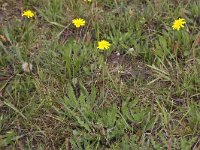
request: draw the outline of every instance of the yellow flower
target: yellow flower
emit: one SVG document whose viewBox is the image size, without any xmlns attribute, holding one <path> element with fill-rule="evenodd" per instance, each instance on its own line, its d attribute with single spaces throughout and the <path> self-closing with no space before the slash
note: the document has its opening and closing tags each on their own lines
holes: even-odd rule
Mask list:
<svg viewBox="0 0 200 150">
<path fill-rule="evenodd" d="M 86 1 L 91 2 L 91 0 L 83 0 Z"/>
<path fill-rule="evenodd" d="M 72 22 L 76 27 L 77 28 L 78 28 L 85 25 L 85 20 L 80 18 L 72 20 Z"/>
<path fill-rule="evenodd" d="M 103 40 L 102 40 L 98 42 L 98 47 L 97 48 L 102 50 L 107 49 L 109 48 L 111 44 L 107 41 Z"/>
<path fill-rule="evenodd" d="M 179 29 L 184 27 L 184 25 L 186 22 L 184 18 L 179 18 L 179 19 L 174 21 L 172 27 L 174 30 L 179 30 Z"/>
<path fill-rule="evenodd" d="M 34 16 L 34 14 L 31 10 L 27 10 L 23 12 L 22 16 L 27 16 L 25 17 L 30 18 Z"/>
</svg>

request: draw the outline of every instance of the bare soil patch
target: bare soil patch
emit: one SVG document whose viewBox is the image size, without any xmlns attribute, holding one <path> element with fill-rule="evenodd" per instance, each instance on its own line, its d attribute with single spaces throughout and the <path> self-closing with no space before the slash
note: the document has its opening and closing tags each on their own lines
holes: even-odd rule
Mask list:
<svg viewBox="0 0 200 150">
<path fill-rule="evenodd" d="M 20 0 L 0 0 L 0 26 L 5 25 L 13 19 L 20 18 L 22 11 L 22 1 Z"/>
</svg>

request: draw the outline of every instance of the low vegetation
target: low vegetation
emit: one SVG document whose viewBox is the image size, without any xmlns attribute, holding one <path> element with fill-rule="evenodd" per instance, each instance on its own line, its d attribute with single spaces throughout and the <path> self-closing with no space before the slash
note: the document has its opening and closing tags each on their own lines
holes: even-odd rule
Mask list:
<svg viewBox="0 0 200 150">
<path fill-rule="evenodd" d="M 75 149 L 84 149 L 89 150 L 102 149 L 117 150 L 142 149 L 195 150 L 200 148 L 200 54 L 200 2 L 196 0 L 63 0 L 41 0 L 23 1 L 19 3 L 14 0 L 7 1 L 3 0 L 0 4 L 0 104 L 0 149 L 35 149 L 39 150 L 48 149 Z"/>
</svg>

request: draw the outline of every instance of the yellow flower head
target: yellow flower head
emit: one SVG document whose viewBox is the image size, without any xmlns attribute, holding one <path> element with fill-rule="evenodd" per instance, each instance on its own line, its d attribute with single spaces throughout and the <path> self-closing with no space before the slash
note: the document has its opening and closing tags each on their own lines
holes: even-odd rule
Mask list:
<svg viewBox="0 0 200 150">
<path fill-rule="evenodd" d="M 91 2 L 91 0 L 83 0 L 86 1 Z"/>
<path fill-rule="evenodd" d="M 109 48 L 111 44 L 107 41 L 103 40 L 102 40 L 98 42 L 98 47 L 97 48 L 101 50 L 108 49 Z"/>
<path fill-rule="evenodd" d="M 179 18 L 179 19 L 174 21 L 172 27 L 174 30 L 179 30 L 179 29 L 184 27 L 184 25 L 186 22 L 184 18 Z"/>
<path fill-rule="evenodd" d="M 72 20 L 72 22 L 76 27 L 77 28 L 78 28 L 85 25 L 85 20 L 80 18 Z"/>
<path fill-rule="evenodd" d="M 30 18 L 34 16 L 34 14 L 31 10 L 27 10 L 23 12 L 22 16 L 27 16 L 25 17 Z"/>
</svg>

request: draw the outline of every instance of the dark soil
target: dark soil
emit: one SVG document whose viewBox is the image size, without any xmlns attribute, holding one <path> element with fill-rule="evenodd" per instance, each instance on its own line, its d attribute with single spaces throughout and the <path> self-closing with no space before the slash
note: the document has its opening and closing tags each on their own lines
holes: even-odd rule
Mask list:
<svg viewBox="0 0 200 150">
<path fill-rule="evenodd" d="M 3 25 L 7 25 L 7 23 L 8 23 L 13 19 L 15 19 L 20 18 L 22 11 L 22 1 L 20 0 L 0 0 L 0 28 Z"/>
</svg>

